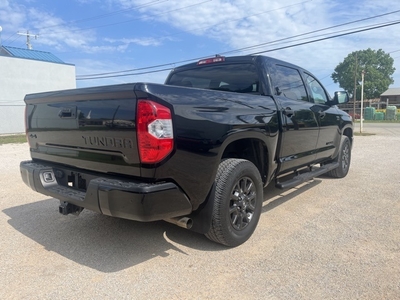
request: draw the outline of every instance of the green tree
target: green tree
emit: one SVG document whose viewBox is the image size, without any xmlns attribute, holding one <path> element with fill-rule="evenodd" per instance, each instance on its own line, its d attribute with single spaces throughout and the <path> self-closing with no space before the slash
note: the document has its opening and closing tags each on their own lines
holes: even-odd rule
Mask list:
<svg viewBox="0 0 400 300">
<path fill-rule="evenodd" d="M 392 57 L 381 49 L 376 51 L 369 48 L 365 50 L 356 51 L 351 53 L 345 58 L 343 62 L 339 63 L 332 74 L 331 77 L 335 83 L 339 83 L 340 87 L 347 91 L 349 94 L 354 95 L 355 76 L 356 76 L 357 88 L 357 100 L 361 100 L 361 73 L 363 69 L 365 71 L 364 82 L 364 97 L 367 99 L 379 98 L 381 94 L 389 88 L 390 84 L 395 83 L 392 76 L 395 70 L 393 66 L 394 61 Z"/>
</svg>

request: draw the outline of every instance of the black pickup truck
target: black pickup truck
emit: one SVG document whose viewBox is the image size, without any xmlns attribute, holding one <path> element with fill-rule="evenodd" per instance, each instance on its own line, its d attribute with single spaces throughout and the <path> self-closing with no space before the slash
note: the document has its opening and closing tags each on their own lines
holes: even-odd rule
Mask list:
<svg viewBox="0 0 400 300">
<path fill-rule="evenodd" d="M 59 212 L 63 214 L 79 214 L 84 208 L 106 215 L 140 221 L 165 220 L 206 235 L 211 240 L 229 246 L 236 246 L 246 241 L 252 234 L 259 220 L 263 201 L 263 190 L 272 180 L 278 188 L 289 188 L 325 173 L 338 178 L 346 176 L 349 170 L 353 137 L 353 124 L 350 116 L 336 106 L 349 100 L 346 92 L 336 92 L 332 99 L 319 81 L 309 72 L 292 64 L 264 56 L 223 57 L 217 56 L 173 69 L 164 84 L 137 83 L 32 94 L 26 96 L 26 132 L 32 160 L 21 162 L 20 169 L 24 182 L 35 191 L 60 200 Z"/>
</svg>

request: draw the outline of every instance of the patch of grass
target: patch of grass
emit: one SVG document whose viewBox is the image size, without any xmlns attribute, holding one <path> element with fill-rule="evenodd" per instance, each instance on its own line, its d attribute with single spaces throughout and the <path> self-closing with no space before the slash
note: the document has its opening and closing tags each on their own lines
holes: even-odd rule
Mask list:
<svg viewBox="0 0 400 300">
<path fill-rule="evenodd" d="M 400 123 L 400 120 L 363 120 L 363 123 Z M 353 118 L 353 122 L 356 123 L 360 123 L 360 120 L 358 119 L 354 120 Z"/>
<path fill-rule="evenodd" d="M 0 136 L 0 145 L 4 144 L 17 143 L 25 143 L 27 142 L 26 137 L 24 134 L 20 134 L 16 135 L 4 135 Z"/>
<path fill-rule="evenodd" d="M 374 133 L 367 133 L 363 132 L 363 133 L 358 132 L 354 132 L 354 135 L 357 136 L 366 136 L 377 135 Z"/>
</svg>

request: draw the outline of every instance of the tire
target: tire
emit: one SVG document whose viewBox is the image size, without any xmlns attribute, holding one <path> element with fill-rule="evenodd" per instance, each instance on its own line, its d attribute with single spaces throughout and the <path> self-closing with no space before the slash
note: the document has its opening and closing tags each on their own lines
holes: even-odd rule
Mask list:
<svg viewBox="0 0 400 300">
<path fill-rule="evenodd" d="M 328 172 L 328 175 L 335 178 L 341 178 L 345 177 L 348 173 L 350 167 L 351 157 L 351 144 L 349 139 L 347 136 L 343 136 L 341 142 L 340 148 L 338 156 L 335 161 L 335 162 L 339 162 L 339 166 L 335 169 Z"/>
<path fill-rule="evenodd" d="M 215 192 L 211 227 L 206 237 L 215 242 L 231 247 L 237 246 L 248 240 L 254 232 L 260 217 L 263 199 L 263 186 L 260 174 L 254 164 L 249 161 L 241 159 L 226 159 L 220 163 L 215 180 L 216 187 Z"/>
</svg>

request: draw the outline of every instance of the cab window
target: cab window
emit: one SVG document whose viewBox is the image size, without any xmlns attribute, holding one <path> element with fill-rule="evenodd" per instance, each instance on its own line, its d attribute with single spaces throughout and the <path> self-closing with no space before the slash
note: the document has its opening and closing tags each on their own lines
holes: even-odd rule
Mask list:
<svg viewBox="0 0 400 300">
<path fill-rule="evenodd" d="M 304 101 L 308 101 L 306 90 L 302 79 L 300 74 L 298 70 L 288 67 L 280 65 L 275 65 L 275 72 L 274 76 L 273 81 L 275 92 L 275 94 L 294 100 Z"/>
<path fill-rule="evenodd" d="M 169 79 L 166 84 L 170 85 L 190 87 L 223 91 L 241 93 L 260 94 L 259 87 L 259 80 L 256 67 L 252 64 L 243 63 L 229 64 L 216 65 L 212 64 L 193 68 L 188 70 L 176 71 Z"/>
<path fill-rule="evenodd" d="M 314 77 L 309 74 L 305 73 L 306 83 L 308 85 L 310 92 L 311 101 L 317 104 L 325 104 L 328 102 L 328 98 L 325 92 L 325 91 L 321 85 Z"/>
</svg>

